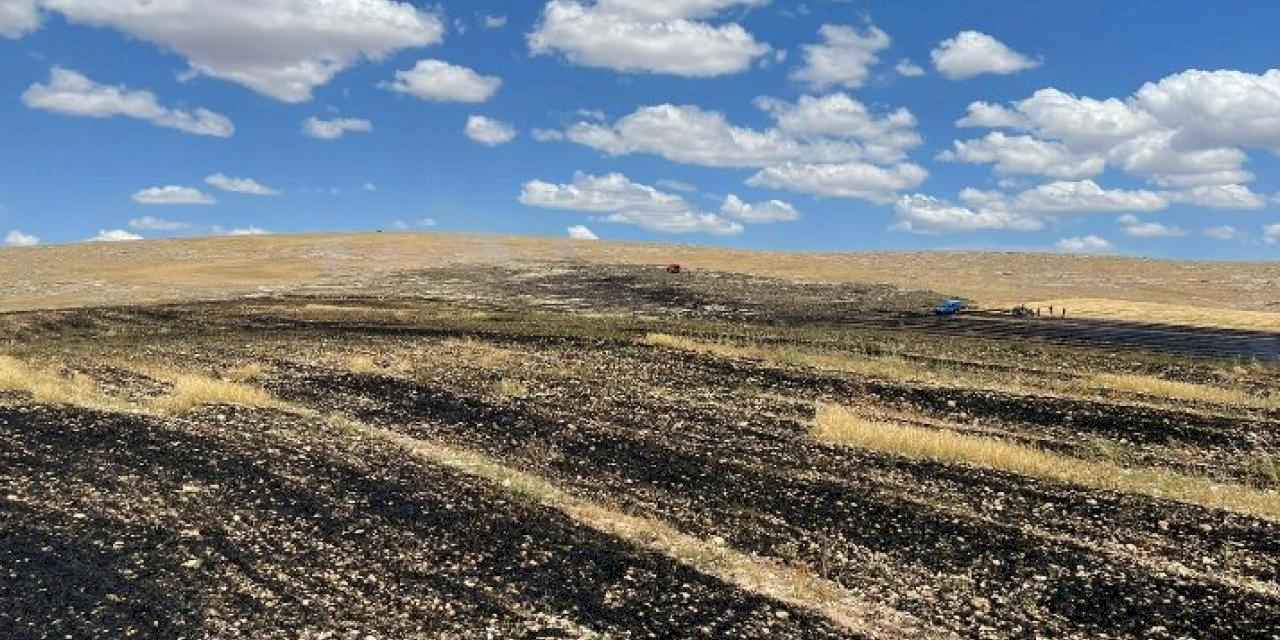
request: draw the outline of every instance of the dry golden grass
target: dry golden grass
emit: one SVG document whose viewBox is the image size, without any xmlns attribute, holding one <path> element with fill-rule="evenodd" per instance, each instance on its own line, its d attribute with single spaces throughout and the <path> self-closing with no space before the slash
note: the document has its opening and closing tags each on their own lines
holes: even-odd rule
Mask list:
<svg viewBox="0 0 1280 640">
<path fill-rule="evenodd" d="M 377 363 L 372 357 L 365 355 L 355 355 L 348 358 L 347 363 L 347 369 L 353 373 L 362 374 L 374 374 L 382 372 L 385 369 Z"/>
<path fill-rule="evenodd" d="M 727 342 L 711 342 L 666 334 L 651 333 L 643 339 L 643 344 L 731 358 L 749 358 L 789 366 L 804 366 L 833 371 L 845 372 L 886 379 L 908 381 L 924 381 L 938 383 L 957 383 L 963 381 L 973 385 L 972 377 L 962 379 L 946 371 L 929 367 L 895 356 L 860 356 L 842 353 L 816 353 L 790 346 L 769 345 L 765 346 L 743 345 Z"/>
<path fill-rule="evenodd" d="M 30 394 L 34 402 L 49 404 L 64 404 L 99 409 L 115 409 L 121 406 L 121 402 L 103 395 L 94 379 L 84 374 L 74 373 L 68 376 L 52 370 L 34 367 L 16 358 L 8 356 L 0 356 L 0 390 L 22 392 Z"/>
<path fill-rule="evenodd" d="M 1209 403 L 1242 408 L 1280 409 L 1280 398 L 1275 396 L 1261 397 L 1249 394 L 1241 390 L 1167 380 L 1151 376 L 1111 374 L 1092 374 L 1077 384 L 1084 386 L 1170 399 Z"/>
<path fill-rule="evenodd" d="M 519 353 L 513 350 L 497 346 L 472 338 L 466 338 L 460 339 L 452 338 L 441 341 L 440 346 L 462 359 L 467 364 L 485 369 L 507 369 L 519 359 Z"/>
<path fill-rule="evenodd" d="M 166 378 L 173 386 L 172 392 L 151 402 L 151 408 L 166 414 L 183 414 L 202 406 L 213 405 L 230 405 L 263 408 L 284 408 L 283 404 L 276 400 L 261 388 L 239 383 L 217 379 L 197 374 L 172 374 Z"/>
<path fill-rule="evenodd" d="M 684 534 L 662 521 L 628 514 L 571 495 L 543 477 L 507 466 L 484 455 L 410 437 L 403 434 L 338 417 L 328 419 L 330 427 L 358 436 L 374 438 L 397 446 L 431 463 L 442 465 L 497 484 L 513 494 L 560 511 L 579 523 L 649 550 L 669 556 L 690 567 L 752 592 L 815 611 L 849 630 L 879 638 L 913 637 L 926 638 L 949 637 L 900 612 L 860 599 L 857 595 L 805 568 L 742 553 L 721 541 L 701 539 Z"/>
<path fill-rule="evenodd" d="M 1086 257 L 1033 253 L 946 252 L 784 253 L 659 244 L 603 242 L 575 243 L 560 239 L 451 234 L 385 234 L 290 235 L 155 241 L 117 245 L 102 243 L 41 247 L 39 251 L 0 248 L 0 311 L 11 310 L 186 300 L 238 295 L 268 289 L 292 291 L 309 284 L 330 285 L 387 273 L 451 265 L 508 263 L 515 260 L 574 260 L 589 263 L 656 265 L 678 262 L 694 270 L 714 270 L 807 281 L 885 283 L 913 289 L 925 288 L 973 299 L 986 306 L 1011 306 L 1032 299 L 1107 299 L 1157 303 L 1173 301 L 1199 308 L 1265 310 L 1274 301 L 1272 282 L 1280 281 L 1280 263 L 1175 262 L 1110 256 Z M 6 293 L 3 283 L 16 283 L 19 287 Z M 103 283 L 99 288 L 79 286 L 90 281 Z"/>
<path fill-rule="evenodd" d="M 529 387 L 521 381 L 509 379 L 502 379 L 494 385 L 494 392 L 501 397 L 509 399 L 522 398 L 527 397 L 530 392 Z"/>
<path fill-rule="evenodd" d="M 871 418 L 845 407 L 825 404 L 818 407 L 814 433 L 818 439 L 836 444 L 879 451 L 908 457 L 969 464 L 1046 480 L 1068 483 L 1098 489 L 1127 492 L 1180 501 L 1280 521 L 1280 493 L 1239 485 L 1217 483 L 1211 480 L 1158 469 L 1131 469 L 1100 461 L 1086 461 L 998 439 L 974 436 L 945 430 L 903 425 Z"/>
<path fill-rule="evenodd" d="M 268 371 L 266 367 L 258 363 L 249 363 L 226 370 L 224 377 L 230 381 L 240 383 L 254 382 L 264 377 Z"/>
<path fill-rule="evenodd" d="M 1140 321 L 1217 328 L 1280 332 L 1280 313 L 1234 309 L 1211 308 L 1174 304 L 1098 298 L 1060 298 L 1030 302 L 1027 306 L 1047 308 L 1052 305 L 1056 310 L 1065 308 L 1070 317 Z"/>
</svg>

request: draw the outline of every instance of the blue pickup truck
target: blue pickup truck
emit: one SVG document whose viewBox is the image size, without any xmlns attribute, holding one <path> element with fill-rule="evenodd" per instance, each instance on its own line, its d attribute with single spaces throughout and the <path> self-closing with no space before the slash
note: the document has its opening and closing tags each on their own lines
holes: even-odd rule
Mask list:
<svg viewBox="0 0 1280 640">
<path fill-rule="evenodd" d="M 935 315 L 942 316 L 951 316 L 956 315 L 963 311 L 967 308 L 967 304 L 964 300 L 958 299 L 948 299 L 938 305 L 934 309 Z"/>
</svg>

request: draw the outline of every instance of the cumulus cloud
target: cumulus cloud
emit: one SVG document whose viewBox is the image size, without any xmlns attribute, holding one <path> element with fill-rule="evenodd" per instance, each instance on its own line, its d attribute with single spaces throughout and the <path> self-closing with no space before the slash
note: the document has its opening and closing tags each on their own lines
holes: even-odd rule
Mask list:
<svg viewBox="0 0 1280 640">
<path fill-rule="evenodd" d="M 234 125 L 228 117 L 200 107 L 193 112 L 163 107 L 152 92 L 140 90 L 130 90 L 123 85 L 113 86 L 98 84 L 81 73 L 60 67 L 53 67 L 47 84 L 33 83 L 22 95 L 22 101 L 28 107 L 72 116 L 97 118 L 128 117 L 149 122 L 156 126 L 170 128 L 197 135 L 228 138 L 234 134 Z"/>
<path fill-rule="evenodd" d="M 743 232 L 743 226 L 718 215 L 694 210 L 681 196 L 660 191 L 653 187 L 633 182 L 622 174 L 614 173 L 603 176 L 595 176 L 578 172 L 570 184 L 555 184 L 537 180 L 530 181 L 524 185 L 519 201 L 527 206 L 602 214 L 604 221 L 635 225 L 654 231 L 669 233 L 683 233 L 698 232 L 720 235 L 733 235 Z"/>
<path fill-rule="evenodd" d="M 225 232 L 225 235 L 230 236 L 252 236 L 271 235 L 270 231 L 254 226 L 248 226 L 250 227 L 238 228 L 234 228 Z"/>
<path fill-rule="evenodd" d="M 1011 136 L 995 131 L 980 139 L 954 141 L 952 149 L 944 151 L 937 156 L 938 160 L 976 164 L 993 164 L 996 172 L 1001 175 L 1016 174 L 1040 175 L 1057 178 L 1073 179 L 1097 176 L 1105 170 L 1106 162 L 1103 157 L 1085 154 L 1077 154 L 1061 143 L 1043 141 L 1027 135 Z"/>
<path fill-rule="evenodd" d="M 194 188 L 170 185 L 170 186 L 153 187 L 141 190 L 132 196 L 133 201 L 145 205 L 211 205 L 217 203 L 213 197 Z"/>
<path fill-rule="evenodd" d="M 645 152 L 679 163 L 711 167 L 761 169 L 747 184 L 823 196 L 857 198 L 887 203 L 894 200 L 896 190 L 915 188 L 928 174 L 915 164 L 901 162 L 908 150 L 922 143 L 914 117 L 906 108 L 878 114 L 843 92 L 821 97 L 803 96 L 794 103 L 767 97 L 758 98 L 754 103 L 776 121 L 776 126 L 765 130 L 736 126 L 720 113 L 689 105 L 680 106 L 668 104 L 643 107 L 611 124 L 580 121 L 565 132 L 569 140 L 614 156 Z"/>
<path fill-rule="evenodd" d="M 41 17 L 35 0 L 0 0 L 0 37 L 16 39 L 38 29 L 41 23 Z"/>
<path fill-rule="evenodd" d="M 756 59 L 770 52 L 772 48 L 758 41 L 740 25 L 733 23 L 717 25 L 695 19 L 710 17 L 731 6 L 763 4 L 762 0 L 697 0 L 646 2 L 635 0 L 598 0 L 592 3 L 576 0 L 549 0 L 534 31 L 528 35 L 529 49 L 536 55 L 560 53 L 573 64 L 631 73 L 643 72 L 692 77 L 709 77 L 747 71 Z"/>
<path fill-rule="evenodd" d="M 726 198 L 721 207 L 720 213 L 725 216 L 749 223 L 768 223 L 793 221 L 799 219 L 800 215 L 793 205 L 780 200 L 771 200 L 752 204 L 744 201 L 734 194 L 730 194 Z"/>
<path fill-rule="evenodd" d="M 152 231 L 173 231 L 185 229 L 191 227 L 188 223 L 177 221 L 168 220 L 152 216 L 143 216 L 138 218 L 134 218 L 129 221 L 129 227 L 137 230 Z"/>
<path fill-rule="evenodd" d="M 19 230 L 11 230 L 6 234 L 4 242 L 7 246 L 18 247 L 29 247 L 38 245 L 40 242 L 40 237 L 25 233 Z"/>
<path fill-rule="evenodd" d="M 1040 66 L 1040 62 L 1018 52 L 991 36 L 977 31 L 962 31 L 953 37 L 942 41 L 930 54 L 936 70 L 950 80 L 963 80 L 983 74 L 1007 75 Z"/>
<path fill-rule="evenodd" d="M 1114 246 L 1107 240 L 1096 235 L 1087 235 L 1085 236 L 1064 238 L 1058 241 L 1055 246 L 1060 251 L 1068 253 L 1089 254 L 1109 253 L 1114 250 Z"/>
<path fill-rule="evenodd" d="M 417 228 L 431 228 L 437 226 L 437 221 L 433 218 L 420 218 L 412 221 L 398 220 L 393 221 L 390 226 L 394 229 L 405 231 Z"/>
<path fill-rule="evenodd" d="M 1273 225 L 1268 225 L 1263 228 L 1263 239 L 1268 244 L 1275 244 L 1280 243 L 1280 224 L 1271 224 Z"/>
<path fill-rule="evenodd" d="M 567 228 L 567 233 L 570 238 L 576 240 L 591 240 L 589 241 L 599 240 L 599 237 L 590 229 L 583 225 L 575 225 Z"/>
<path fill-rule="evenodd" d="M 465 134 L 472 140 L 480 144 L 488 146 L 497 146 L 508 143 L 515 139 L 517 135 L 516 129 L 509 124 L 479 115 L 473 115 L 468 118 L 465 128 Z"/>
<path fill-rule="evenodd" d="M 1244 168 L 1248 149 L 1280 150 L 1280 100 L 1280 70 L 1272 69 L 1260 75 L 1233 70 L 1186 70 L 1146 84 L 1132 96 L 1100 99 L 1076 96 L 1054 88 L 1041 89 L 1028 98 L 1006 106 L 978 101 L 969 105 L 967 115 L 956 123 L 960 126 L 1019 129 L 1028 132 L 1038 140 L 1062 145 L 1077 156 L 1102 157 L 1106 164 L 1170 189 L 1192 189 L 1196 187 L 1242 185 L 1256 177 Z"/>
<path fill-rule="evenodd" d="M 926 71 L 921 67 L 908 58 L 901 58 L 894 68 L 900 76 L 907 77 L 919 77 L 925 75 Z"/>
<path fill-rule="evenodd" d="M 896 223 L 892 226 L 893 230 L 922 234 L 931 234 L 995 230 L 1032 231 L 1043 229 L 1045 223 L 1042 219 L 1011 212 L 1002 198 L 990 198 L 975 190 L 965 194 L 968 206 L 960 205 L 922 194 L 906 195 L 900 197 L 895 204 Z"/>
<path fill-rule="evenodd" d="M 1142 238 L 1165 238 L 1186 236 L 1186 231 L 1180 227 L 1151 222 L 1143 222 L 1136 216 L 1129 214 L 1119 218 L 1118 221 L 1127 236 Z"/>
<path fill-rule="evenodd" d="M 531 129 L 531 137 L 538 142 L 552 142 L 563 141 L 566 137 L 564 133 L 558 130 L 538 128 Z"/>
<path fill-rule="evenodd" d="M 894 162 L 902 159 L 906 151 L 923 143 L 923 139 L 916 130 L 917 120 L 909 110 L 901 108 L 882 114 L 874 113 L 862 103 L 844 93 L 836 93 L 820 97 L 802 96 L 794 103 L 767 97 L 757 98 L 754 104 L 775 118 L 779 130 L 800 139 L 840 139 L 859 142 L 863 156 L 878 162 Z"/>
<path fill-rule="evenodd" d="M 1233 240 L 1239 236 L 1239 232 L 1235 227 L 1228 225 L 1209 227 L 1204 230 L 1203 234 L 1207 237 L 1218 240 L 1225 241 Z"/>
<path fill-rule="evenodd" d="M 1206 185 L 1180 191 L 1166 191 L 1164 195 L 1172 201 L 1197 205 L 1210 208 L 1255 210 L 1266 206 L 1266 199 L 1244 185 L 1232 184 L 1234 185 Z"/>
<path fill-rule="evenodd" d="M 46 9 L 58 12 L 73 23 L 112 28 L 186 57 L 192 75 L 203 75 L 237 83 L 267 96 L 290 103 L 309 101 L 315 88 L 326 84 L 338 73 L 364 60 L 381 60 L 393 52 L 440 43 L 446 30 L 442 20 L 434 13 L 397 0 L 327 0 L 323 2 L 300 2 L 296 0 L 222 0 L 215 2 L 155 2 L 84 0 L 41 0 Z"/>
<path fill-rule="evenodd" d="M 354 118 L 338 118 L 325 121 L 315 117 L 311 117 L 303 122 L 303 133 L 309 137 L 324 140 L 337 140 L 349 132 L 367 133 L 373 131 L 373 126 L 370 120 Z"/>
<path fill-rule="evenodd" d="M 791 76 L 793 80 L 806 84 L 816 90 L 823 91 L 834 87 L 859 88 L 864 85 L 870 74 L 870 68 L 878 62 L 878 52 L 890 47 L 891 39 L 885 32 L 874 26 L 869 26 L 862 32 L 848 26 L 826 24 L 818 30 L 823 42 L 803 46 L 804 65 L 796 69 Z"/>
<path fill-rule="evenodd" d="M 441 60 L 427 59 L 417 62 L 412 69 L 396 71 L 394 81 L 380 85 L 389 90 L 413 96 L 423 100 L 445 102 L 480 103 L 487 101 L 498 91 L 503 82 L 499 77 L 481 75 L 469 68 L 450 64 Z"/>
<path fill-rule="evenodd" d="M 85 242 L 123 242 L 143 240 L 143 236 L 121 229 L 114 230 L 101 230 L 94 236 L 85 240 Z"/>
<path fill-rule="evenodd" d="M 482 21 L 483 25 L 486 29 L 500 29 L 506 26 L 508 22 L 507 16 L 503 15 L 496 16 L 490 15 L 484 16 Z"/>
<path fill-rule="evenodd" d="M 887 204 L 895 200 L 897 192 L 918 187 L 927 177 L 927 171 L 915 164 L 903 163 L 888 168 L 859 162 L 832 164 L 815 164 L 789 163 L 763 169 L 748 179 L 747 184 L 758 187 L 764 187 L 829 197 L 860 199 L 878 203 Z"/>
<path fill-rule="evenodd" d="M 698 192 L 697 187 L 686 182 L 669 179 L 657 180 L 657 186 L 670 190 L 688 193 Z"/>
<path fill-rule="evenodd" d="M 236 178 L 227 176 L 221 173 L 216 173 L 205 178 L 205 182 L 214 187 L 225 191 L 250 195 L 263 196 L 277 196 L 281 192 L 261 184 L 251 178 Z"/>
<path fill-rule="evenodd" d="M 1077 181 L 1059 181 L 1041 185 L 1018 194 L 1013 205 L 1020 210 L 1045 213 L 1117 212 L 1149 212 L 1161 210 L 1168 206 L 1168 200 L 1160 194 L 1144 190 L 1105 189 L 1091 180 Z"/>
</svg>

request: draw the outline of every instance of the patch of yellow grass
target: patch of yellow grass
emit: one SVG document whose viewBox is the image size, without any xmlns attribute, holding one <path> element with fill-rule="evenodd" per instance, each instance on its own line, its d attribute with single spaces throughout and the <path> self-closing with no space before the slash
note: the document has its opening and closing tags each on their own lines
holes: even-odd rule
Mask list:
<svg viewBox="0 0 1280 640">
<path fill-rule="evenodd" d="M 896 356 L 856 356 L 840 353 L 815 353 L 787 346 L 747 346 L 724 342 L 710 342 L 666 334 L 650 333 L 643 340 L 643 344 L 731 358 L 747 358 L 794 366 L 803 366 L 897 380 L 951 381 L 949 377 L 913 362 Z"/>
<path fill-rule="evenodd" d="M 284 406 L 260 388 L 234 382 L 221 380 L 197 374 L 177 374 L 168 378 L 174 387 L 169 394 L 153 401 L 150 405 L 156 410 L 170 414 L 180 414 L 189 412 L 199 407 L 209 405 L 229 405 L 264 408 L 280 408 Z"/>
<path fill-rule="evenodd" d="M 448 339 L 441 342 L 441 346 L 451 351 L 458 351 L 467 363 L 485 369 L 494 369 L 505 368 L 517 360 L 519 354 L 515 351 L 494 345 L 472 338 Z"/>
<path fill-rule="evenodd" d="M 1098 298 L 1073 298 L 1067 299 L 1042 300 L 1026 303 L 1030 307 L 1046 308 L 1052 305 L 1056 311 L 1065 307 L 1069 317 L 1077 317 L 1163 323 L 1194 326 L 1280 332 L 1280 313 L 1257 311 L 1200 307 L 1183 305 Z"/>
<path fill-rule="evenodd" d="M 1239 407 L 1246 407 L 1266 409 L 1280 409 L 1280 398 L 1254 396 L 1240 390 L 1163 379 L 1151 376 L 1112 374 L 1095 374 L 1082 381 L 1084 385 L 1111 390 L 1141 394 L 1169 399 L 1211 403 Z"/>
<path fill-rule="evenodd" d="M 225 378 L 233 382 L 244 383 L 256 381 L 260 379 L 266 375 L 267 369 L 263 365 L 256 363 L 249 363 L 227 370 L 224 374 Z"/>
<path fill-rule="evenodd" d="M 999 439 L 974 436 L 950 431 L 898 424 L 867 417 L 845 407 L 825 404 L 818 407 L 814 433 L 818 439 L 837 444 L 880 451 L 912 458 L 931 459 L 955 463 L 965 463 L 1047 480 L 1074 484 L 1097 489 L 1127 492 L 1180 501 L 1280 521 L 1280 493 L 1231 484 L 1220 484 L 1207 479 L 1156 469 L 1131 469 L 1101 461 L 1086 461 Z"/>
<path fill-rule="evenodd" d="M 9 356 L 0 356 L 0 390 L 30 393 L 34 402 L 46 404 L 65 404 L 90 408 L 116 408 L 120 403 L 102 394 L 95 380 L 89 376 L 79 373 L 66 376 L 54 371 L 34 367 L 16 358 Z"/>
<path fill-rule="evenodd" d="M 521 381 L 509 379 L 503 379 L 494 385 L 495 392 L 500 396 L 506 398 L 523 398 L 529 395 L 530 391 L 528 386 Z"/>
<path fill-rule="evenodd" d="M 383 367 L 378 364 L 372 357 L 364 355 L 355 355 L 347 359 L 347 367 L 351 372 L 359 374 L 375 374 L 383 371 Z"/>
</svg>

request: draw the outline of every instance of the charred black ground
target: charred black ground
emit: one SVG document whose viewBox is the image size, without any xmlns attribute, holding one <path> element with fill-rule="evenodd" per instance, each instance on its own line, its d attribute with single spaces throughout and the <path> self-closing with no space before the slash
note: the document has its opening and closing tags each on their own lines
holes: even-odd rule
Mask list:
<svg viewBox="0 0 1280 640">
<path fill-rule="evenodd" d="M 1064 345 L 1001 332 L 938 331 L 925 314 L 940 295 L 874 286 L 797 285 L 724 274 L 666 274 L 660 268 L 553 266 L 406 273 L 370 286 L 368 298 L 288 297 L 213 303 L 20 314 L 0 317 L 0 337 L 13 357 L 63 373 L 91 376 L 105 395 L 142 407 L 172 391 L 160 368 L 228 378 L 240 375 L 296 410 L 209 406 L 178 416 L 38 403 L 22 391 L 0 394 L 0 638 L 598 638 L 829 638 L 861 636 L 810 608 L 780 602 L 715 578 L 676 559 L 610 535 L 502 486 L 424 461 L 389 443 L 334 428 L 328 417 L 354 420 L 425 442 L 478 453 L 549 480 L 579 498 L 832 581 L 867 603 L 904 613 L 935 635 L 975 638 L 1280 638 L 1280 526 L 1271 520 L 1138 494 L 1092 490 L 964 464 L 947 464 L 825 444 L 809 433 L 817 403 L 863 406 L 961 433 L 992 435 L 1070 455 L 1275 491 L 1280 480 L 1267 474 L 1280 450 L 1280 414 L 1264 405 L 1219 404 L 1117 391 L 1064 393 L 1062 384 L 1098 373 L 1142 375 L 1244 391 L 1260 399 L 1280 388 L 1280 375 L 1264 361 L 1179 356 L 1140 341 L 1115 351 L 1103 339 Z M 753 345 L 904 363 L 973 385 L 815 368 L 802 363 L 685 352 L 645 341 L 655 332 L 716 344 Z"/>
</svg>

